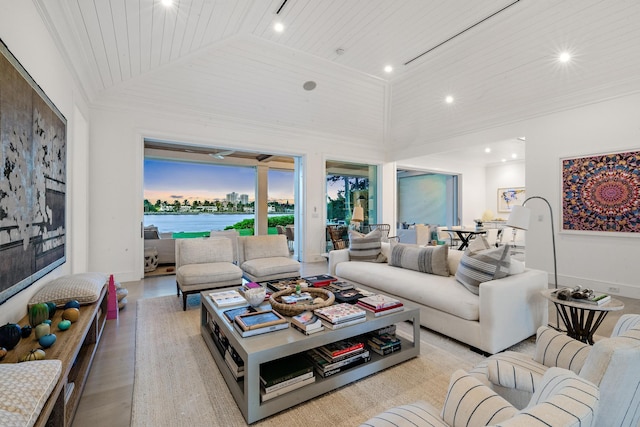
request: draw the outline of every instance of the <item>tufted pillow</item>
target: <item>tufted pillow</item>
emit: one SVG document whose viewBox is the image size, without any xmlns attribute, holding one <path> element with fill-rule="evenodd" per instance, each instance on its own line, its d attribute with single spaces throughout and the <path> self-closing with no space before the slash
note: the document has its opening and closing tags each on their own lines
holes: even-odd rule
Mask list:
<svg viewBox="0 0 640 427">
<path fill-rule="evenodd" d="M 104 273 L 88 272 L 63 276 L 55 279 L 43 285 L 41 289 L 32 296 L 28 304 L 29 307 L 35 304 L 52 301 L 59 307 L 71 300 L 76 300 L 81 304 L 90 304 L 97 301 L 101 293 L 102 288 L 108 283 L 108 276 Z"/>
<path fill-rule="evenodd" d="M 353 230 L 348 230 L 350 243 L 349 248 L 350 261 L 360 261 L 382 263 L 386 262 L 387 258 L 382 254 L 381 243 L 382 233 L 378 228 L 365 235 Z"/>
<path fill-rule="evenodd" d="M 457 281 L 464 285 L 468 290 L 479 296 L 479 287 L 481 283 L 488 281 L 505 277 L 508 275 L 510 266 L 510 256 L 509 258 L 510 247 L 506 245 L 498 247 L 491 247 L 482 236 L 473 240 L 465 252 L 460 262 L 455 275 Z"/>
<path fill-rule="evenodd" d="M 448 257 L 448 245 L 420 247 L 412 245 L 402 244 L 397 244 L 392 248 L 391 258 L 389 264 L 393 266 L 419 271 L 425 273 L 434 274 L 442 276 L 450 276 L 447 259 Z"/>
<path fill-rule="evenodd" d="M 484 426 L 496 424 L 511 418 L 519 411 L 511 404 L 488 387 L 484 386 L 478 379 L 462 370 L 458 370 L 452 374 L 441 415 L 443 420 L 449 425 L 454 427 L 461 426 Z"/>
<path fill-rule="evenodd" d="M 40 360 L 23 363 L 5 364 L 0 365 L 0 425 L 8 427 L 19 426 L 33 426 L 46 402 L 57 383 L 62 371 L 62 364 L 60 360 Z"/>
</svg>

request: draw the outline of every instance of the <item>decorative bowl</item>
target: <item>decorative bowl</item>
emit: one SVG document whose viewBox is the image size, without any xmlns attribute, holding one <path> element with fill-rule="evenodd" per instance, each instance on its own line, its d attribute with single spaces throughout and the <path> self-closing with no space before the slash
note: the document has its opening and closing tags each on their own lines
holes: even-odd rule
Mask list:
<svg viewBox="0 0 640 427">
<path fill-rule="evenodd" d="M 285 316 L 294 316 L 308 310 L 312 311 L 317 308 L 325 307 L 331 305 L 335 302 L 335 297 L 333 293 L 325 289 L 319 288 L 309 287 L 304 289 L 315 298 L 313 303 L 309 304 L 288 304 L 282 303 L 281 298 L 284 295 L 288 295 L 295 292 L 295 288 L 289 288 L 272 294 L 269 301 L 273 309 Z M 318 298 L 322 299 L 322 302 L 316 302 L 317 297 Z"/>
<path fill-rule="evenodd" d="M 263 303 L 266 295 L 266 290 L 263 286 L 259 288 L 255 288 L 249 289 L 244 292 L 245 299 L 248 301 L 251 306 L 256 307 Z"/>
</svg>

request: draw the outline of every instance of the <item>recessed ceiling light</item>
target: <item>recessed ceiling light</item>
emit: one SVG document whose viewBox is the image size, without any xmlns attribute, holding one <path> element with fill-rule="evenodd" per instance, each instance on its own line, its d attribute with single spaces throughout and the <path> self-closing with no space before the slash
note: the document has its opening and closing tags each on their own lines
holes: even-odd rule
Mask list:
<svg viewBox="0 0 640 427">
<path fill-rule="evenodd" d="M 488 148 L 485 148 L 484 152 L 486 153 L 490 153 L 491 152 L 491 148 L 490 147 L 486 147 Z"/>
<path fill-rule="evenodd" d="M 518 137 L 517 140 L 524 142 L 526 141 L 526 137 L 522 136 L 524 137 Z"/>
<path fill-rule="evenodd" d="M 173 2 L 173 0 L 161 0 L 161 2 L 165 7 L 169 7 L 172 6 Z"/>
<path fill-rule="evenodd" d="M 506 162 L 506 160 L 507 159 L 503 158 L 502 157 L 501 162 Z"/>
<path fill-rule="evenodd" d="M 515 153 L 514 152 L 511 156 L 512 159 L 516 159 L 517 158 L 517 154 Z"/>
<path fill-rule="evenodd" d="M 275 31 L 280 33 L 284 31 L 284 25 L 282 23 L 278 22 L 274 24 L 274 29 Z"/>
<path fill-rule="evenodd" d="M 393 71 L 393 67 L 390 65 L 388 65 L 384 67 L 384 71 L 387 73 L 391 73 Z"/>
<path fill-rule="evenodd" d="M 449 95 L 447 97 L 446 95 L 445 102 L 449 104 L 450 104 L 454 102 L 454 100 L 453 96 Z"/>
<path fill-rule="evenodd" d="M 560 62 L 566 63 L 570 61 L 571 59 L 571 55 L 569 52 L 565 51 L 561 53 L 558 58 Z"/>
</svg>

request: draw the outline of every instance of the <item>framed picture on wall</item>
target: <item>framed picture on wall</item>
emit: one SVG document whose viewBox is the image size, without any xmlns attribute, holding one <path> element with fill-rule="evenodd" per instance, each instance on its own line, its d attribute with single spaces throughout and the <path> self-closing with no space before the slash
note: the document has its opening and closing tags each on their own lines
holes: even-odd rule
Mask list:
<svg viewBox="0 0 640 427">
<path fill-rule="evenodd" d="M 623 233 L 628 236 L 632 235 L 640 236 L 640 150 L 588 155 L 587 156 L 561 159 L 562 199 L 562 226 L 561 231 L 569 233 L 612 234 Z"/>
<path fill-rule="evenodd" d="M 65 262 L 66 228 L 66 119 L 0 39 L 0 126 L 0 149 L 2 156 L 0 167 L 0 260 L 0 305 L 10 298 Z"/>
<path fill-rule="evenodd" d="M 498 212 L 511 212 L 513 206 L 522 204 L 526 198 L 525 189 L 524 187 L 514 187 L 510 188 L 498 188 L 498 192 L 497 196 L 498 200 Z"/>
</svg>

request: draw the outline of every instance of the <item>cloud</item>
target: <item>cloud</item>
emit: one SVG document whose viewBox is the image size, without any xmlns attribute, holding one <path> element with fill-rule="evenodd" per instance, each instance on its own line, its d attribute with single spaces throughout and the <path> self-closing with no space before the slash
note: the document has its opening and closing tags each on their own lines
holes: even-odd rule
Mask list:
<svg viewBox="0 0 640 427">
<path fill-rule="evenodd" d="M 170 198 L 175 199 L 181 199 L 184 197 L 181 195 L 171 195 Z"/>
</svg>

